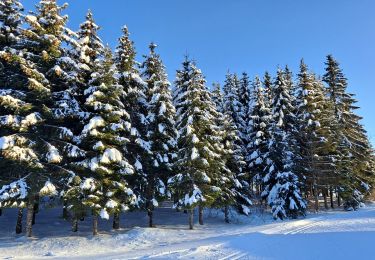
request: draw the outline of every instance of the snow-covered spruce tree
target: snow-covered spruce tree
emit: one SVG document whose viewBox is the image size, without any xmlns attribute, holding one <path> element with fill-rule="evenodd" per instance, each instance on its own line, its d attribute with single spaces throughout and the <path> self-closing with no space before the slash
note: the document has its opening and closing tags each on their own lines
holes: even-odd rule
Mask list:
<svg viewBox="0 0 375 260">
<path fill-rule="evenodd" d="M 177 133 L 175 127 L 175 109 L 172 100 L 170 86 L 164 66 L 158 54 L 155 53 L 156 44 L 150 43 L 150 54 L 145 56 L 145 60 L 142 65 L 143 70 L 141 76 L 148 86 L 148 101 L 149 107 L 148 120 L 149 124 L 147 137 L 151 146 L 152 158 L 152 162 L 146 176 L 147 182 L 144 188 L 144 192 L 146 200 L 145 207 L 148 213 L 149 219 L 149 227 L 153 227 L 153 210 L 165 196 L 166 188 L 166 183 L 172 172 L 172 168 L 176 155 L 176 141 Z"/>
<path fill-rule="evenodd" d="M 248 141 L 247 136 L 247 124 L 245 120 L 246 118 L 246 114 L 242 104 L 240 101 L 240 97 L 239 93 L 240 83 L 238 79 L 236 74 L 232 74 L 228 73 L 226 76 L 225 83 L 223 87 L 224 101 L 224 105 L 223 105 L 225 113 L 230 116 L 237 129 L 240 138 L 236 141 L 236 145 L 241 146 L 242 155 L 244 158 L 247 153 L 247 149 L 246 145 Z M 243 169 L 246 170 L 247 166 Z"/>
<path fill-rule="evenodd" d="M 45 99 L 49 94 L 49 87 L 43 75 L 36 70 L 33 63 L 23 58 L 23 54 L 9 47 L 4 51 L 0 51 L 0 84 L 5 87 L 0 88 L 0 166 L 1 170 L 0 191 L 0 208 L 5 207 L 19 207 L 19 213 L 21 217 L 18 217 L 16 234 L 22 231 L 21 226 L 22 222 L 22 209 L 27 205 L 33 208 L 34 204 L 33 199 L 43 187 L 48 178 L 44 177 L 51 171 L 48 161 L 48 151 L 44 148 L 45 143 L 37 130 L 37 128 L 44 124 L 42 116 L 43 104 Z M 31 237 L 31 231 L 27 234 Z M 31 211 L 31 221 L 33 214 Z"/>
<path fill-rule="evenodd" d="M 374 174 L 370 166 L 373 158 L 373 151 L 369 141 L 368 142 L 367 134 L 363 127 L 360 123 L 361 117 L 355 114 L 357 107 L 354 95 L 347 92 L 347 81 L 337 61 L 329 54 L 326 63 L 326 72 L 323 77 L 323 81 L 327 84 L 327 88 L 328 96 L 333 104 L 334 118 L 335 120 L 331 122 L 331 127 L 334 132 L 336 142 L 337 140 L 336 159 L 335 165 L 338 170 L 336 173 L 338 181 L 337 186 L 338 186 L 339 194 L 345 201 L 344 205 L 346 209 L 357 209 L 362 202 L 363 197 L 369 190 Z"/>
<path fill-rule="evenodd" d="M 238 99 L 241 105 L 241 111 L 240 115 L 242 119 L 242 124 L 241 128 L 237 128 L 240 133 L 242 137 L 243 146 L 242 148 L 245 158 L 248 153 L 247 149 L 249 142 L 250 141 L 247 133 L 249 128 L 251 125 L 249 124 L 250 118 L 249 110 L 251 110 L 250 89 L 250 81 L 248 75 L 244 72 L 241 77 L 239 81 L 238 88 Z M 244 165 L 243 171 L 249 174 L 249 170 L 248 165 Z"/>
<path fill-rule="evenodd" d="M 85 90 L 92 80 L 92 75 L 94 75 L 94 69 L 96 66 L 95 62 L 100 58 L 104 51 L 104 47 L 101 40 L 98 35 L 99 26 L 95 24 L 91 11 L 88 11 L 85 21 L 80 25 L 80 29 L 77 33 L 79 46 L 69 51 L 69 55 L 76 64 L 75 68 L 77 71 L 77 76 L 76 83 L 70 90 L 77 102 L 83 107 L 86 101 L 86 97 L 84 93 Z M 72 215 L 73 225 L 72 231 L 76 232 L 78 227 L 76 219 L 83 219 L 85 215 L 85 209 L 79 199 L 74 202 L 75 207 L 70 207 Z M 64 203 L 63 216 L 66 220 L 69 214 L 67 207 L 67 199 L 68 197 L 72 198 L 72 184 L 73 178 L 69 178 L 68 184 L 64 188 L 63 197 Z M 88 122 L 89 118 L 87 115 L 79 120 L 79 127 L 75 127 L 76 131 L 74 133 L 76 136 L 80 134 L 83 128 Z M 64 196 L 67 189 L 71 191 L 68 196 Z M 69 201 L 70 205 L 72 205 L 73 201 Z M 70 163 L 75 161 L 71 161 Z"/>
<path fill-rule="evenodd" d="M 273 93 L 272 88 L 272 80 L 271 75 L 267 72 L 265 72 L 265 74 L 263 78 L 262 84 L 264 89 L 265 95 L 265 99 L 270 105 L 272 102 L 272 98 L 273 100 L 272 93 Z"/>
<path fill-rule="evenodd" d="M 223 113 L 224 113 L 224 97 L 222 92 L 221 87 L 219 83 L 213 83 L 212 88 L 211 94 L 211 98 L 215 105 L 218 112 Z"/>
<path fill-rule="evenodd" d="M 22 6 L 19 1 L 11 0 L 7 1 L 2 1 L 0 4 L 0 51 L 2 52 L 6 49 L 15 51 L 14 49 L 20 40 L 19 36 L 21 32 L 20 26 L 22 22 L 21 17 Z M 0 204 L 0 217 L 2 213 L 2 209 Z M 1 93 L 1 98 L 5 98 L 3 97 L 5 93 Z M 20 208 L 20 215 L 22 212 L 22 208 Z M 4 73 L 3 69 L 1 72 Z"/>
<path fill-rule="evenodd" d="M 225 83 L 223 87 L 224 99 L 224 109 L 232 118 L 238 130 L 241 131 L 246 128 L 243 112 L 242 105 L 239 99 L 239 81 L 236 75 L 237 74 L 233 74 L 227 73 Z M 242 141 L 246 138 L 244 133 L 240 132 L 241 136 L 240 137 Z"/>
<path fill-rule="evenodd" d="M 6 47 L 10 47 L 19 44 L 19 37 L 22 32 L 20 26 L 22 22 L 22 15 L 23 7 L 21 3 L 17 0 L 4 0 L 0 2 L 0 50 L 2 50 Z"/>
<path fill-rule="evenodd" d="M 267 165 L 268 147 L 269 142 L 271 138 L 271 135 L 269 131 L 270 124 L 272 117 L 270 105 L 267 100 L 265 96 L 265 91 L 259 78 L 260 77 L 256 77 L 253 84 L 254 93 L 253 102 L 253 106 L 251 110 L 249 123 L 250 121 L 251 129 L 249 126 L 248 136 L 250 141 L 248 145 L 248 155 L 247 160 L 251 174 L 256 185 L 259 196 L 262 188 L 261 186 L 261 182 L 265 175 L 265 170 Z"/>
<path fill-rule="evenodd" d="M 315 203 L 315 210 L 318 211 L 319 207 L 318 196 L 321 191 L 324 195 L 328 190 L 333 176 L 329 173 L 333 170 L 331 166 L 331 153 L 334 148 L 332 132 L 329 125 L 333 118 L 331 103 L 325 96 L 324 87 L 323 83 L 312 73 L 308 71 L 306 64 L 302 60 L 300 66 L 300 71 L 298 75 L 298 82 L 296 94 L 296 115 L 298 123 L 298 129 L 296 137 L 295 162 L 294 170 L 301 175 L 306 177 L 305 186 L 305 193 L 313 192 Z"/>
<path fill-rule="evenodd" d="M 252 203 L 250 198 L 251 192 L 249 184 L 247 180 L 249 179 L 248 175 L 244 172 L 244 167 L 246 163 L 242 155 L 241 147 L 237 145 L 239 137 L 239 133 L 231 117 L 223 111 L 223 104 L 224 102 L 220 87 L 216 87 L 211 93 L 212 99 L 216 106 L 218 112 L 217 123 L 220 128 L 223 147 L 222 158 L 221 158 L 225 163 L 225 167 L 221 169 L 221 177 L 219 186 L 221 190 L 221 195 L 218 197 L 213 205 L 215 207 L 224 207 L 225 222 L 229 223 L 229 211 L 230 207 L 234 207 L 239 213 L 248 215 L 250 211 L 249 207 Z"/>
<path fill-rule="evenodd" d="M 80 162 L 76 163 L 76 167 L 77 177 L 81 179 L 80 185 L 72 187 L 72 195 L 76 196 L 77 188 L 79 188 L 79 193 L 82 198 L 83 205 L 92 210 L 93 218 L 93 234 L 97 235 L 97 219 L 99 215 L 104 219 L 108 219 L 110 214 L 118 213 L 126 210 L 136 203 L 136 198 L 126 180 L 127 176 L 134 174 L 134 169 L 128 162 L 125 156 L 125 146 L 129 140 L 125 137 L 131 128 L 129 121 L 129 116 L 121 99 L 123 90 L 122 86 L 117 84 L 115 77 L 115 67 L 112 59 L 111 50 L 105 48 L 104 58 L 96 63 L 92 80 L 90 86 L 88 86 L 84 93 L 86 97 L 85 109 L 90 113 L 90 121 L 85 125 L 79 138 L 80 140 L 79 144 L 87 153 L 87 158 Z M 71 191 L 67 190 L 67 197 Z"/>
<path fill-rule="evenodd" d="M 65 168 L 69 161 L 78 159 L 84 155 L 84 152 L 79 149 L 73 142 L 74 133 L 78 131 L 80 124 L 77 124 L 85 114 L 81 112 L 77 102 L 70 91 L 76 87 L 78 70 L 76 63 L 72 59 L 67 56 L 67 49 L 63 46 L 70 45 L 78 48 L 79 44 L 71 37 L 76 36 L 72 31 L 65 27 L 67 16 L 62 16 L 61 13 L 66 6 L 60 6 L 54 1 L 42 0 L 36 7 L 36 12 L 26 16 L 25 18 L 29 25 L 23 32 L 26 38 L 25 45 L 28 51 L 24 56 L 36 63 L 36 68 L 42 73 L 48 81 L 50 86 L 50 97 L 43 102 L 43 115 L 45 119 L 45 124 L 37 130 L 43 137 L 44 145 L 48 152 L 47 162 L 54 165 L 59 174 L 57 174 L 52 171 L 46 175 L 57 186 L 62 188 L 72 173 Z"/>
<path fill-rule="evenodd" d="M 189 223 L 190 229 L 193 229 L 193 211 L 196 206 L 202 207 L 211 205 L 221 193 L 221 189 L 217 186 L 220 176 L 220 170 L 225 167 L 224 163 L 221 158 L 223 150 L 220 135 L 220 130 L 216 124 L 215 120 L 218 116 L 216 108 L 211 99 L 210 94 L 205 85 L 205 80 L 200 70 L 187 58 L 183 63 L 183 68 L 177 71 L 177 77 L 175 83 L 174 98 L 174 102 L 177 112 L 176 124 L 179 135 L 177 140 L 178 150 L 178 155 L 176 165 L 175 175 L 169 179 L 168 183 L 176 202 L 175 207 L 186 209 L 189 211 Z"/>
<path fill-rule="evenodd" d="M 245 120 L 246 123 L 247 121 L 246 114 L 250 105 L 250 82 L 249 77 L 246 72 L 244 72 L 241 77 L 239 81 L 238 96 L 239 94 L 239 101 L 241 104 L 242 109 L 242 113 L 244 117 L 243 120 Z"/>
<path fill-rule="evenodd" d="M 121 98 L 125 106 L 126 111 L 129 113 L 132 126 L 131 131 L 130 141 L 127 145 L 127 151 L 126 155 L 131 165 L 133 165 L 135 169 L 135 174 L 129 178 L 129 183 L 137 197 L 139 207 L 145 204 L 146 200 L 144 192 L 144 188 L 147 182 L 147 170 L 151 167 L 152 159 L 151 145 L 148 141 L 147 135 L 148 131 L 148 104 L 146 96 L 147 90 L 147 83 L 144 82 L 139 75 L 138 64 L 135 60 L 136 53 L 132 42 L 129 37 L 128 27 L 124 26 L 123 29 L 123 34 L 119 39 L 119 44 L 116 49 L 115 61 L 118 72 L 117 78 L 119 83 L 123 88 L 126 95 Z"/>
<path fill-rule="evenodd" d="M 78 38 L 77 40 L 80 46 L 72 51 L 73 60 L 74 59 L 78 65 L 79 69 L 79 76 L 78 74 L 80 84 L 76 91 L 75 95 L 78 100 L 82 96 L 84 96 L 82 92 L 85 87 L 91 81 L 92 77 L 93 69 L 95 65 L 95 61 L 103 54 L 104 50 L 104 46 L 101 39 L 98 35 L 98 30 L 101 28 L 95 23 L 92 12 L 89 10 L 87 14 L 84 22 L 80 24 L 80 28 L 78 32 L 77 31 Z"/>
<path fill-rule="evenodd" d="M 50 84 L 30 57 L 30 53 L 20 28 L 21 21 L 16 18 L 21 16 L 19 9 L 13 8 L 14 13 L 10 13 L 11 9 L 7 9 L 7 16 L 2 18 L 12 20 L 13 22 L 8 21 L 6 29 L 10 34 L 9 41 L 5 47 L 0 50 L 0 80 L 2 88 L 0 88 L 0 125 L 0 143 L 1 157 L 0 161 L 3 177 L 0 184 L 4 184 L 0 192 L 1 207 L 8 206 L 21 207 L 28 206 L 27 221 L 27 236 L 32 236 L 32 223 L 35 218 L 34 211 L 34 201 L 40 196 L 55 195 L 55 187 L 48 181 L 59 177 L 60 169 L 56 165 L 57 161 L 52 145 L 44 139 L 44 133 L 40 130 L 46 126 L 46 105 L 51 99 Z M 17 223 L 16 233 L 21 233 L 22 211 L 20 208 Z M 1 7 L 14 5 L 19 6 L 15 1 L 6 1 L 1 3 Z"/>
<path fill-rule="evenodd" d="M 268 154 L 266 158 L 267 162 L 266 173 L 262 181 L 263 190 L 261 196 L 266 199 L 269 206 L 271 206 L 274 218 L 278 218 L 282 219 L 286 217 L 296 218 L 299 214 L 304 214 L 306 208 L 306 204 L 301 194 L 300 187 L 301 183 L 297 175 L 292 171 L 294 156 L 292 148 L 290 145 L 295 143 L 293 139 L 295 132 L 295 121 L 294 108 L 292 105 L 293 99 L 290 87 L 284 71 L 278 70 L 276 79 L 273 88 L 273 92 L 272 109 L 273 119 L 270 125 L 272 134 L 272 137 L 268 145 Z"/>
</svg>

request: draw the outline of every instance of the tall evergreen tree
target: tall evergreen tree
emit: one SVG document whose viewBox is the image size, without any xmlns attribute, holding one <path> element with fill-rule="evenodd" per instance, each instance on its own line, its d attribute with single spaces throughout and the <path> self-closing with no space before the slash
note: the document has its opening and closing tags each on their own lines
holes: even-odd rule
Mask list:
<svg viewBox="0 0 375 260">
<path fill-rule="evenodd" d="M 74 98 L 72 89 L 76 88 L 78 73 L 77 64 L 68 56 L 67 45 L 75 47 L 80 47 L 74 38 L 76 35 L 69 29 L 65 25 L 67 20 L 67 16 L 60 14 L 66 6 L 59 6 L 55 0 L 48 1 L 42 0 L 36 7 L 36 12 L 24 17 L 30 26 L 22 33 L 26 36 L 25 45 L 29 52 L 26 53 L 25 57 L 35 62 L 37 69 L 44 75 L 50 86 L 50 93 L 48 98 L 44 100 L 43 107 L 43 113 L 45 120 L 45 124 L 37 130 L 43 137 L 48 154 L 47 160 L 56 165 L 55 171 L 51 171 L 48 175 L 52 181 L 57 182 L 58 187 L 63 187 L 67 180 L 72 174 L 66 167 L 69 161 L 78 159 L 84 156 L 84 151 L 80 150 L 74 143 L 74 135 L 81 124 L 76 124 L 86 115 L 80 109 L 78 102 Z M 60 174 L 52 173 L 58 171 Z"/>
<path fill-rule="evenodd" d="M 27 219 L 27 237 L 32 235 L 32 223 L 35 218 L 34 204 L 40 196 L 49 195 L 46 191 L 50 190 L 52 195 L 56 195 L 56 188 L 50 181 L 57 182 L 71 173 L 67 170 L 60 166 L 63 158 L 54 143 L 54 136 L 63 143 L 67 139 L 72 138 L 72 133 L 68 129 L 50 124 L 54 97 L 52 93 L 53 87 L 52 82 L 47 78 L 35 51 L 36 42 L 31 41 L 30 34 L 35 39 L 39 39 L 37 34 L 30 30 L 26 30 L 21 34 L 18 28 L 8 28 L 10 34 L 17 37 L 13 38 L 16 42 L 11 43 L 1 51 L 2 64 L 0 76 L 3 82 L 2 86 L 9 86 L 2 90 L 2 117 L 3 131 L 1 135 L 3 160 L 8 165 L 3 172 L 9 167 L 10 180 L 14 183 L 9 186 L 13 192 L 21 192 L 22 196 L 13 196 L 27 203 L 28 210 Z M 21 16 L 15 8 L 15 13 L 8 16 L 15 23 L 7 23 L 11 26 L 20 26 L 17 19 Z M 26 17 L 28 21 L 32 20 L 35 25 L 41 26 L 37 21 L 37 17 L 31 15 Z M 20 50 L 22 47 L 22 52 L 12 48 L 17 46 Z M 9 192 L 5 185 L 3 192 Z M 52 134 L 51 129 L 57 130 Z M 44 49 L 42 54 L 47 53 Z M 42 21 L 47 23 L 47 19 Z M 48 42 L 45 37 L 44 42 Z"/>
<path fill-rule="evenodd" d="M 251 198 L 251 189 L 248 181 L 249 177 L 243 170 L 246 165 L 245 159 L 242 154 L 242 148 L 237 144 L 240 135 L 232 119 L 223 109 L 224 103 L 223 95 L 219 85 L 212 91 L 211 95 L 218 112 L 217 123 L 220 128 L 223 147 L 223 151 L 220 158 L 225 162 L 225 167 L 221 169 L 223 180 L 220 184 L 220 187 L 222 191 L 220 196 L 217 199 L 214 204 L 215 207 L 224 207 L 225 221 L 229 224 L 229 211 L 230 207 L 234 207 L 239 213 L 247 215 L 249 214 L 252 203 Z"/>
<path fill-rule="evenodd" d="M 74 136 L 79 136 L 84 126 L 88 124 L 90 119 L 89 113 L 86 107 L 86 99 L 85 90 L 92 84 L 93 77 L 97 77 L 98 69 L 98 59 L 101 59 L 104 49 L 102 42 L 97 33 L 99 26 L 95 24 L 91 11 L 88 11 L 85 21 L 80 26 L 80 28 L 77 34 L 77 41 L 80 45 L 68 53 L 77 65 L 75 68 L 77 72 L 76 84 L 70 90 L 74 97 L 85 112 L 86 116 L 82 118 L 75 128 Z M 75 178 L 70 178 L 67 185 L 64 188 L 64 211 L 63 211 L 65 219 L 66 218 L 68 206 L 72 213 L 72 221 L 73 219 L 72 231 L 76 232 L 78 229 L 78 224 L 77 219 L 82 219 L 86 213 L 86 208 L 83 203 L 83 197 L 79 194 L 80 190 L 76 188 L 80 183 L 80 177 L 78 176 Z M 69 160 L 68 164 L 74 171 L 77 160 Z M 80 143 L 77 144 L 82 149 L 86 149 Z M 75 198 L 73 194 L 77 194 Z M 78 161 L 82 159 L 81 157 Z"/>
<path fill-rule="evenodd" d="M 127 145 L 127 156 L 130 163 L 135 169 L 135 173 L 129 181 L 130 185 L 137 197 L 138 204 L 140 207 L 145 204 L 147 200 L 145 197 L 144 188 L 147 182 L 147 171 L 151 168 L 152 159 L 151 144 L 149 143 L 147 135 L 149 122 L 148 121 L 148 101 L 147 99 L 148 87 L 147 83 L 142 80 L 137 69 L 138 64 L 135 60 L 136 52 L 132 41 L 130 40 L 128 28 L 124 25 L 123 30 L 123 34 L 119 39 L 119 43 L 116 49 L 115 60 L 118 72 L 117 76 L 119 83 L 124 89 L 125 95 L 122 99 L 126 110 L 129 113 L 132 126 L 129 137 L 130 141 Z"/>
<path fill-rule="evenodd" d="M 242 132 L 243 138 L 244 146 L 247 147 L 249 141 L 247 137 L 247 130 L 249 119 L 249 113 L 248 113 L 250 106 L 250 82 L 249 77 L 246 72 L 244 72 L 239 80 L 238 89 L 238 99 L 241 105 L 241 111 L 240 115 L 242 118 L 242 128 L 238 130 Z"/>
<path fill-rule="evenodd" d="M 312 191 L 315 202 L 315 210 L 319 209 L 318 197 L 320 192 L 326 194 L 333 177 L 330 173 L 332 169 L 331 165 L 332 161 L 331 157 L 331 153 L 333 149 L 333 138 L 329 123 L 333 120 L 332 108 L 330 101 L 326 99 L 324 89 L 323 83 L 317 79 L 315 75 L 309 72 L 307 66 L 302 60 L 300 66 L 300 71 L 298 75 L 297 95 L 296 102 L 298 129 L 296 138 L 297 144 L 294 149 L 296 157 L 296 162 L 294 167 L 295 171 L 299 173 L 300 177 L 306 177 L 305 186 L 305 192 Z"/>
<path fill-rule="evenodd" d="M 145 60 L 142 66 L 143 70 L 142 77 L 148 86 L 148 101 L 149 107 L 148 120 L 149 124 L 147 137 L 151 145 L 152 159 L 152 163 L 147 175 L 147 182 L 145 187 L 146 207 L 149 217 L 149 226 L 153 227 L 153 210 L 165 196 L 166 188 L 165 184 L 171 174 L 172 170 L 173 162 L 176 156 L 176 139 L 177 133 L 175 127 L 175 109 L 172 100 L 170 86 L 164 66 L 158 54 L 155 53 L 156 44 L 150 43 L 150 54 L 145 56 Z"/>
<path fill-rule="evenodd" d="M 225 83 L 223 87 L 223 107 L 226 114 L 230 117 L 232 122 L 235 124 L 239 137 L 236 141 L 236 145 L 242 148 L 241 149 L 242 156 L 244 159 L 247 153 L 247 149 L 246 145 L 248 141 L 247 134 L 247 130 L 248 126 L 246 121 L 246 116 L 245 109 L 240 101 L 239 88 L 240 90 L 240 83 L 238 79 L 236 74 L 227 73 Z M 248 175 L 247 170 L 247 164 L 242 169 L 243 173 Z"/>
<path fill-rule="evenodd" d="M 323 77 L 323 81 L 327 84 L 327 88 L 328 96 L 333 104 L 334 120 L 331 127 L 334 132 L 335 138 L 337 141 L 336 157 L 335 166 L 337 170 L 336 173 L 338 176 L 338 188 L 341 196 L 345 201 L 345 208 L 350 209 L 355 209 L 359 207 L 362 202 L 364 194 L 368 191 L 373 173 L 370 166 L 373 158 L 373 153 L 372 148 L 368 140 L 366 131 L 360 123 L 361 117 L 355 114 L 357 107 L 354 95 L 347 92 L 347 81 L 337 61 L 331 55 L 327 55 L 326 72 Z"/>
<path fill-rule="evenodd" d="M 294 156 L 290 145 L 294 143 L 293 137 L 295 132 L 295 121 L 294 108 L 292 104 L 293 100 L 290 87 L 284 71 L 279 70 L 273 88 L 273 94 L 272 107 L 273 121 L 271 125 L 272 138 L 268 146 L 268 152 L 266 174 L 263 178 L 262 183 L 264 189 L 262 192 L 262 197 L 267 199 L 268 204 L 271 206 L 274 218 L 296 217 L 300 214 L 304 214 L 306 208 L 306 204 L 301 195 L 300 187 L 301 183 L 297 175 L 292 171 Z"/>
<path fill-rule="evenodd" d="M 262 187 L 259 187 L 264 176 L 264 171 L 267 165 L 268 147 L 269 142 L 271 139 L 271 134 L 269 131 L 270 123 L 272 118 L 270 105 L 267 100 L 265 96 L 265 91 L 262 86 L 262 84 L 258 76 L 254 81 L 254 100 L 253 107 L 250 114 L 250 119 L 249 121 L 252 127 L 248 129 L 248 135 L 250 140 L 248 147 L 248 154 L 247 161 L 249 164 L 249 168 L 253 178 L 258 187 L 258 194 Z"/>
<path fill-rule="evenodd" d="M 84 205 L 92 210 L 93 216 L 93 234 L 97 235 L 97 215 L 107 220 L 110 214 L 118 213 L 127 209 L 136 203 L 136 198 L 128 184 L 126 179 L 128 175 L 134 174 L 134 169 L 128 162 L 125 155 L 125 147 L 129 140 L 125 137 L 132 127 L 129 121 L 129 116 L 121 99 L 123 90 L 122 86 L 118 85 L 115 79 L 115 68 L 110 50 L 106 49 L 104 55 L 104 59 L 97 62 L 92 81 L 85 91 L 86 101 L 85 106 L 86 110 L 90 112 L 90 120 L 84 127 L 79 138 L 80 145 L 87 152 L 87 156 L 83 161 L 76 163 L 76 167 L 77 177 L 81 179 L 79 186 L 73 186 L 71 191 L 66 192 L 75 196 L 78 188 Z"/>
<path fill-rule="evenodd" d="M 178 146 L 178 156 L 176 164 L 176 174 L 169 179 L 168 183 L 176 200 L 176 207 L 189 210 L 189 221 L 190 229 L 193 229 L 193 211 L 196 206 L 204 206 L 211 205 L 220 194 L 221 190 L 218 185 L 219 181 L 220 172 L 225 166 L 221 159 L 221 155 L 223 151 L 219 134 L 220 130 L 216 124 L 215 119 L 218 115 L 216 108 L 205 85 L 205 80 L 200 70 L 196 68 L 195 64 L 186 59 L 183 63 L 183 68 L 177 72 L 176 86 L 174 93 L 174 101 L 177 111 L 176 125 L 179 132 L 177 144 Z"/>
</svg>

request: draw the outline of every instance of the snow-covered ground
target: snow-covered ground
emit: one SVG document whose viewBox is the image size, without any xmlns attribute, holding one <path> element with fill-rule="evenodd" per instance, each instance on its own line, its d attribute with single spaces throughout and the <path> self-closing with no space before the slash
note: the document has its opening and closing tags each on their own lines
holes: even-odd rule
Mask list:
<svg viewBox="0 0 375 260">
<path fill-rule="evenodd" d="M 375 205 L 370 205 L 355 212 L 334 211 L 317 214 L 311 214 L 304 219 L 273 222 L 268 214 L 260 215 L 254 215 L 248 218 L 235 216 L 232 224 L 223 224 L 222 215 L 216 211 L 206 212 L 206 223 L 202 226 L 196 225 L 194 230 L 187 230 L 187 215 L 170 209 L 158 209 L 155 214 L 156 228 L 146 228 L 147 216 L 140 212 L 127 214 L 120 219 L 125 228 L 118 231 L 111 231 L 111 222 L 100 221 L 101 234 L 97 237 L 91 237 L 90 232 L 91 225 L 90 218 L 80 223 L 80 231 L 74 234 L 70 232 L 70 224 L 59 217 L 62 211 L 58 209 L 41 211 L 37 216 L 37 222 L 34 227 L 34 238 L 28 239 L 22 236 L 15 236 L 14 230 L 16 210 L 5 210 L 0 219 L 0 259 L 65 259 L 69 258 L 90 259 L 145 259 L 149 258 L 166 259 L 342 259 L 375 259 L 374 243 L 375 239 Z"/>
</svg>

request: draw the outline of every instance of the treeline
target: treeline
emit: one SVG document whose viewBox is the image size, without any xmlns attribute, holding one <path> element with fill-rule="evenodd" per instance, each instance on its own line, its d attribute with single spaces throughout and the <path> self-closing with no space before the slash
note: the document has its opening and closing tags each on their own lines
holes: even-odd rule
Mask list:
<svg viewBox="0 0 375 260">
<path fill-rule="evenodd" d="M 327 56 L 326 71 L 322 78 L 312 73 L 302 61 L 296 78 L 288 68 L 279 69 L 274 78 L 269 74 L 250 80 L 245 72 L 241 77 L 228 73 L 224 85 L 214 84 L 212 91 L 208 89 L 203 75 L 194 62 L 186 57 L 172 87 L 167 78 L 166 70 L 154 44 L 149 44 L 150 51 L 139 64 L 135 59 L 136 51 L 125 26 L 114 52 L 102 42 L 97 33 L 100 28 L 95 22 L 90 11 L 76 33 L 66 27 L 67 16 L 61 14 L 66 6 L 59 6 L 55 0 L 41 0 L 34 11 L 26 14 L 18 0 L 5 0 L 0 3 L 0 185 L 0 208 L 19 208 L 16 233 L 21 233 L 23 209 L 27 207 L 26 236 L 32 236 L 32 225 L 40 202 L 56 200 L 63 204 L 63 217 L 72 221 L 72 231 L 78 231 L 78 220 L 92 214 L 94 236 L 98 231 L 98 218 L 108 219 L 113 215 L 113 229 L 119 229 L 121 212 L 132 210 L 145 210 L 149 217 L 149 226 L 153 227 L 153 210 L 166 200 L 173 200 L 175 208 L 188 211 L 190 228 L 193 228 L 193 210 L 199 208 L 199 223 L 203 224 L 203 207 L 222 208 L 229 223 L 229 209 L 248 215 L 254 202 L 264 202 L 270 207 L 275 218 L 294 218 L 305 214 L 309 200 L 314 201 L 316 211 L 319 207 L 319 196 L 330 197 L 332 206 L 334 196 L 348 209 L 357 209 L 371 189 L 374 179 L 374 153 L 356 111 L 357 107 L 354 95 L 347 92 L 347 81 L 333 56 Z"/>
</svg>

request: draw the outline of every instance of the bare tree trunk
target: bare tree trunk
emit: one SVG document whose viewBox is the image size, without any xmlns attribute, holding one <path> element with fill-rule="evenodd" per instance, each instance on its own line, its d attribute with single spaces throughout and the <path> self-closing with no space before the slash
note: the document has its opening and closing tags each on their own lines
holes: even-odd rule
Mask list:
<svg viewBox="0 0 375 260">
<path fill-rule="evenodd" d="M 2 209 L 0 207 L 0 216 L 2 216 Z"/>
<path fill-rule="evenodd" d="M 226 223 L 230 223 L 229 218 L 229 207 L 226 205 L 224 208 L 225 221 Z"/>
<path fill-rule="evenodd" d="M 31 237 L 32 235 L 32 226 L 34 211 L 34 199 L 32 198 L 30 198 L 28 203 L 27 206 L 27 211 L 26 228 L 26 235 L 27 237 Z"/>
<path fill-rule="evenodd" d="M 69 217 L 68 211 L 67 208 L 67 202 L 64 202 L 63 205 L 63 219 L 67 220 Z"/>
<path fill-rule="evenodd" d="M 16 226 L 16 234 L 18 234 L 22 233 L 22 224 L 23 212 L 23 208 L 19 208 L 18 211 Z"/>
<path fill-rule="evenodd" d="M 329 207 L 328 207 L 327 192 L 328 194 L 327 189 L 324 189 L 323 191 L 324 205 L 326 210 L 328 210 Z"/>
<path fill-rule="evenodd" d="M 341 198 L 339 193 L 337 190 L 337 199 L 338 207 L 342 206 L 341 205 Z"/>
<path fill-rule="evenodd" d="M 203 206 L 199 205 L 199 209 L 198 207 L 199 211 L 199 224 L 201 225 L 205 224 L 203 222 Z"/>
<path fill-rule="evenodd" d="M 149 227 L 153 227 L 153 211 L 150 209 L 148 209 L 149 224 Z"/>
<path fill-rule="evenodd" d="M 72 220 L 72 232 L 77 232 L 78 230 L 78 219 L 75 215 Z"/>
<path fill-rule="evenodd" d="M 330 193 L 330 203 L 332 210 L 334 207 L 333 192 L 333 188 L 331 186 L 329 191 Z"/>
<path fill-rule="evenodd" d="M 93 234 L 94 236 L 98 235 L 98 218 L 97 213 L 96 215 L 93 211 L 92 218 L 93 230 Z"/>
<path fill-rule="evenodd" d="M 315 208 L 315 212 L 318 212 L 319 210 L 319 201 L 318 192 L 316 188 L 315 187 L 313 192 L 314 194 L 314 198 L 315 206 L 314 204 Z"/>
<path fill-rule="evenodd" d="M 36 214 L 39 212 L 39 196 L 36 196 L 35 199 L 34 208 L 33 212 L 32 225 L 36 224 L 35 223 Z"/>
<path fill-rule="evenodd" d="M 113 220 L 113 229 L 118 230 L 120 227 L 120 213 L 116 213 L 118 212 L 114 213 Z"/>
<path fill-rule="evenodd" d="M 190 209 L 188 210 L 189 214 L 189 229 L 193 230 L 191 229 L 193 229 L 193 219 L 194 209 Z"/>
</svg>

